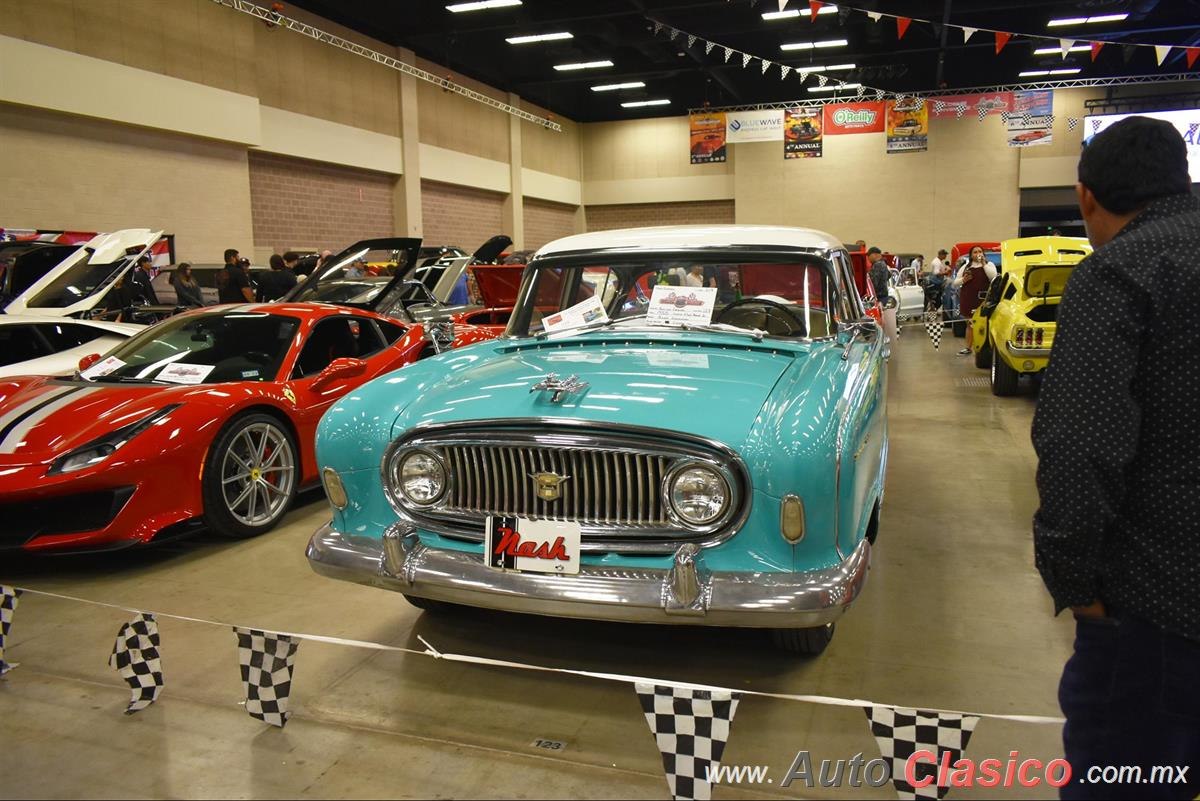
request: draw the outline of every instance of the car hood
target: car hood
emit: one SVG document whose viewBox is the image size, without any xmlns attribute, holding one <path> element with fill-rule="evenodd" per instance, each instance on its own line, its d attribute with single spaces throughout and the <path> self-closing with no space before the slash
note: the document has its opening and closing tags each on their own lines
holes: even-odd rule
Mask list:
<svg viewBox="0 0 1200 801">
<path fill-rule="evenodd" d="M 93 384 L 79 381 L 27 377 L 0 380 L 0 464 L 23 464 L 44 462 L 82 446 L 121 427 L 138 421 L 170 404 L 182 403 L 191 397 L 205 394 L 205 388 L 182 386 Z"/>
<path fill-rule="evenodd" d="M 672 429 L 713 439 L 735 447 L 744 441 L 777 381 L 794 361 L 805 356 L 803 350 L 741 345 L 738 337 L 714 337 L 712 341 L 689 342 L 678 337 L 609 336 L 582 335 L 567 343 L 556 341 L 478 345 L 460 352 L 438 379 L 423 386 L 417 399 L 401 410 L 393 425 L 392 436 L 417 426 L 472 420 L 551 418 Z M 589 386 L 554 403 L 551 392 L 530 390 L 553 372 L 561 380 L 573 375 Z"/>
</svg>

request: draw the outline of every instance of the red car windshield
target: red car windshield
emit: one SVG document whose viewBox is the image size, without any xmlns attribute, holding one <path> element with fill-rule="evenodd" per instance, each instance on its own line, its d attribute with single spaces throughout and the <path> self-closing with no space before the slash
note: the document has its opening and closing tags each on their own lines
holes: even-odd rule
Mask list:
<svg viewBox="0 0 1200 801">
<path fill-rule="evenodd" d="M 299 318 L 275 314 L 214 312 L 171 318 L 142 332 L 111 352 L 108 357 L 80 373 L 84 380 L 103 382 L 153 382 L 184 384 L 209 384 L 240 381 L 274 381 L 299 327 Z"/>
</svg>

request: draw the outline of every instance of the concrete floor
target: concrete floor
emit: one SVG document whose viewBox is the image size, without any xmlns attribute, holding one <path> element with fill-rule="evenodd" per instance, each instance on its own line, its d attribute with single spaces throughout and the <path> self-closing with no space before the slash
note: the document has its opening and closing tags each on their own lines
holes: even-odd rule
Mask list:
<svg viewBox="0 0 1200 801">
<path fill-rule="evenodd" d="M 326 634 L 420 649 L 419 634 L 440 649 L 522 662 L 686 680 L 763 691 L 865 698 L 904 706 L 1057 716 L 1056 685 L 1073 636 L 1069 621 L 1055 618 L 1033 566 L 1029 521 L 1036 505 L 1033 456 L 1028 434 L 1035 397 L 997 399 L 952 337 L 935 353 L 919 328 L 908 328 L 893 355 L 889 393 L 891 455 L 882 529 L 866 591 L 823 656 L 806 662 L 777 652 L 756 632 L 579 623 L 478 612 L 442 617 L 419 613 L 399 596 L 312 575 L 302 554 L 306 539 L 328 516 L 320 493 L 302 500 L 279 529 L 254 541 L 231 543 L 198 538 L 135 553 L 37 561 L 5 555 L 0 581 L 139 608 L 280 630 Z M 167 688 L 157 704 L 131 717 L 121 715 L 129 691 L 105 662 L 125 612 L 27 595 L 18 610 L 7 657 L 21 666 L 0 683 L 0 719 L 4 727 L 0 797 L 513 797 L 668 797 L 658 754 L 631 687 L 598 680 L 440 662 L 428 658 L 308 642 L 299 647 L 289 726 L 280 731 L 248 718 L 241 705 L 234 635 L 226 629 L 171 620 L 160 621 Z M 734 723 L 724 763 L 766 765 L 780 778 L 799 749 L 809 749 L 815 760 L 879 753 L 861 710 L 745 697 Z M 1061 754 L 1059 727 L 982 720 L 970 745 L 969 756 L 1006 758 L 1011 749 L 1046 761 Z M 827 789 L 718 787 L 714 797 L 895 797 L 890 788 Z M 1043 790 L 953 790 L 951 797 L 1045 797 Z M 534 739 L 562 740 L 566 749 L 551 754 L 532 747 Z"/>
</svg>

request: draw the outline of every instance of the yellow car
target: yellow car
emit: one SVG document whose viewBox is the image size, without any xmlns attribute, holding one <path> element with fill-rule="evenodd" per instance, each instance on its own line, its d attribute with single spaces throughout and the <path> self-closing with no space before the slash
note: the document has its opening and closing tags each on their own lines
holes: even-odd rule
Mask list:
<svg viewBox="0 0 1200 801">
<path fill-rule="evenodd" d="M 1055 334 L 1057 307 L 1073 268 L 1093 250 L 1085 238 L 1051 236 L 1010 239 L 1001 244 L 1001 270 L 988 289 L 986 298 L 972 316 L 972 345 L 976 366 L 990 369 L 993 395 L 1004 396 L 1016 394 L 1020 376 L 1041 373 L 1047 366 Z"/>
</svg>

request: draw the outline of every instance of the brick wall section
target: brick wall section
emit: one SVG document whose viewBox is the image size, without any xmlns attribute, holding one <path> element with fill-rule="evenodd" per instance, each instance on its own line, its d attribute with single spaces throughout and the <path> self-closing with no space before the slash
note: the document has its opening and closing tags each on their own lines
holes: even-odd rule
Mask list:
<svg viewBox="0 0 1200 801">
<path fill-rule="evenodd" d="M 493 235 L 508 233 L 502 221 L 505 195 L 500 193 L 431 181 L 423 180 L 421 184 L 423 225 L 423 242 L 428 245 L 450 245 L 460 247 L 471 253 Z"/>
<path fill-rule="evenodd" d="M 705 201 L 587 206 L 586 211 L 587 230 L 594 231 L 649 226 L 699 224 L 734 224 L 734 201 L 730 200 Z"/>
<path fill-rule="evenodd" d="M 293 248 L 329 249 L 336 252 L 360 239 L 393 235 L 393 185 L 396 178 L 386 174 L 251 151 L 249 155 L 249 174 L 254 243 L 257 248 L 280 252 Z"/>
<path fill-rule="evenodd" d="M 524 201 L 524 244 L 526 249 L 534 250 L 551 241 L 575 233 L 575 206 L 526 197 Z"/>
</svg>

